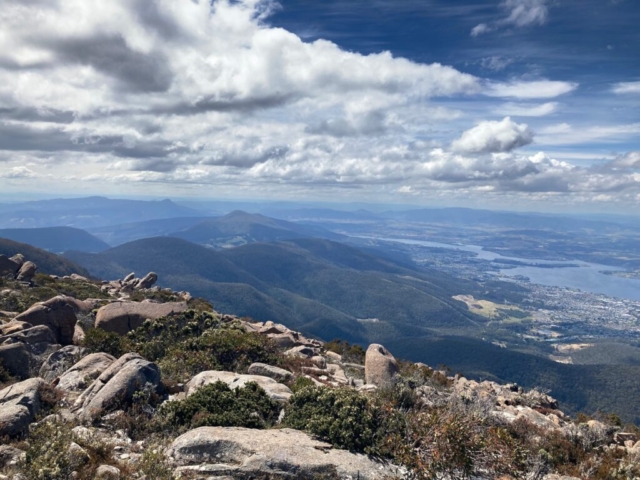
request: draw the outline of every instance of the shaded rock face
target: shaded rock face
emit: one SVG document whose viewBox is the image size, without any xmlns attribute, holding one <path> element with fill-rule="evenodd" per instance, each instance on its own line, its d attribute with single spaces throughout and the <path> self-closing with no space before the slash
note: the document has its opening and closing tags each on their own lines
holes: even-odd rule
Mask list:
<svg viewBox="0 0 640 480">
<path fill-rule="evenodd" d="M 383 386 L 391 384 L 395 376 L 399 370 L 397 362 L 391 353 L 381 345 L 377 344 L 371 344 L 366 351 L 365 362 L 365 375 L 366 383 L 378 386 Z"/>
<path fill-rule="evenodd" d="M 243 375 L 232 372 L 218 371 L 205 371 L 197 375 L 190 380 L 185 387 L 185 390 L 189 396 L 203 386 L 221 381 L 225 383 L 232 389 L 243 387 L 250 382 L 254 382 L 264 389 L 267 395 L 273 400 L 280 402 L 285 402 L 292 396 L 293 392 L 285 385 L 278 383 L 273 379 L 268 377 L 256 375 Z"/>
<path fill-rule="evenodd" d="M 105 353 L 96 353 L 88 355 L 75 364 L 70 368 L 64 372 L 55 380 L 54 385 L 61 390 L 68 392 L 74 391 L 77 392 L 81 391 L 88 387 L 88 383 L 99 377 L 116 359 L 112 356 Z"/>
<path fill-rule="evenodd" d="M 11 437 L 20 435 L 25 432 L 41 408 L 40 389 L 45 383 L 43 379 L 37 378 L 27 380 L 11 385 L 0 391 L 0 437 L 5 436 Z"/>
<path fill-rule="evenodd" d="M 28 378 L 30 375 L 30 365 L 32 362 L 33 358 L 27 346 L 21 343 L 13 343 L 15 344 L 4 345 L 0 345 L 0 363 L 12 376 L 24 379 Z"/>
<path fill-rule="evenodd" d="M 75 364 L 85 353 L 87 349 L 71 345 L 63 348 L 51 354 L 42 364 L 39 373 L 40 377 L 49 382 L 51 382 Z"/>
<path fill-rule="evenodd" d="M 28 427 L 32 420 L 32 417 L 27 408 L 21 405 L 2 405 L 0 412 L 0 436 L 16 437 L 27 431 Z"/>
<path fill-rule="evenodd" d="M 161 377 L 159 368 L 153 363 L 147 361 L 137 354 L 130 353 L 124 355 L 112 363 L 77 400 L 72 410 L 78 413 L 83 420 L 90 420 L 119 405 L 130 403 L 135 392 L 147 388 L 158 389 Z"/>
<path fill-rule="evenodd" d="M 48 326 L 55 333 L 58 343 L 64 345 L 68 345 L 72 343 L 77 318 L 73 307 L 68 303 L 66 297 L 62 296 L 56 296 L 44 302 L 36 304 L 15 318 L 16 321 L 23 321 L 35 326 L 40 325 Z"/>
<path fill-rule="evenodd" d="M 47 326 L 43 325 L 39 325 L 8 335 L 0 337 L 0 343 L 5 344 L 22 343 L 28 346 L 31 352 L 36 355 L 41 355 L 53 348 L 58 348 L 59 346 L 53 346 L 57 344 L 57 340 L 52 330 Z"/>
<path fill-rule="evenodd" d="M 9 275 L 13 277 L 20 269 L 21 265 L 9 258 L 4 255 L 0 255 L 0 276 L 4 276 Z"/>
<path fill-rule="evenodd" d="M 96 317 L 95 327 L 122 335 L 126 335 L 130 331 L 140 327 L 146 319 L 155 320 L 162 317 L 177 313 L 184 312 L 188 308 L 186 302 L 151 303 L 149 302 L 114 302 L 103 307 L 98 310 Z"/>
<path fill-rule="evenodd" d="M 177 467 L 177 471 L 182 473 L 195 472 L 203 476 L 229 475 L 233 478 L 248 478 L 252 476 L 272 478 L 289 478 L 310 479 L 328 476 L 366 480 L 380 479 L 394 476 L 394 467 L 384 463 L 378 463 L 366 456 L 332 448 L 329 444 L 315 440 L 305 433 L 291 429 L 271 430 L 259 430 L 240 428 L 202 427 L 190 431 L 176 439 L 165 453 L 170 463 Z"/>
</svg>

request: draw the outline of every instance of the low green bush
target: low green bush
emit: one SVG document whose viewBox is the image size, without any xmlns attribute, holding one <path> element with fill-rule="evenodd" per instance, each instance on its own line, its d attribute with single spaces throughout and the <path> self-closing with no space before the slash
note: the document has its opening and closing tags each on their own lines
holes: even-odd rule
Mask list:
<svg viewBox="0 0 640 480">
<path fill-rule="evenodd" d="M 41 422 L 31 427 L 26 454 L 21 470 L 28 480 L 68 480 L 71 476 L 73 469 L 68 454 L 69 447 L 72 440 L 71 425 L 55 422 Z"/>
<path fill-rule="evenodd" d="M 86 348 L 91 353 L 106 353 L 118 358 L 128 351 L 126 339 L 115 333 L 106 331 L 100 328 L 91 328 L 86 331 L 82 346 Z"/>
<path fill-rule="evenodd" d="M 269 398 L 265 391 L 254 382 L 247 383 L 244 387 L 233 389 L 223 382 L 218 382 L 204 386 L 184 400 L 165 403 L 160 408 L 158 414 L 176 426 L 184 426 L 190 429 L 202 426 L 213 426 L 259 428 L 265 428 L 273 424 L 279 412 L 279 405 Z"/>
<path fill-rule="evenodd" d="M 258 334 L 245 331 L 232 324 L 221 323 L 218 315 L 210 312 L 190 310 L 183 313 L 153 321 L 146 321 L 141 327 L 130 333 L 127 337 L 131 349 L 151 361 L 157 362 L 164 377 L 169 381 L 182 381 L 205 370 L 224 370 L 243 371 L 256 361 L 275 365 L 281 360 L 277 349 L 270 340 Z"/>
<path fill-rule="evenodd" d="M 321 438 L 340 448 L 369 453 L 375 453 L 377 444 L 380 434 L 378 430 L 381 426 L 379 410 L 369 398 L 351 389 L 343 388 L 328 388 L 311 386 L 299 389 L 291 398 L 285 417 L 285 424 L 292 428 L 306 431 Z"/>
</svg>

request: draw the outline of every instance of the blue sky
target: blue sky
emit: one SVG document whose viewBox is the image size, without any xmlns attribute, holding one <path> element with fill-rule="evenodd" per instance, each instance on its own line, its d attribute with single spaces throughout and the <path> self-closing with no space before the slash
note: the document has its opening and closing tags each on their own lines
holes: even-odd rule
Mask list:
<svg viewBox="0 0 640 480">
<path fill-rule="evenodd" d="M 496 80 L 549 78 L 580 84 L 574 92 L 552 101 L 559 104 L 551 118 L 583 128 L 605 125 L 631 124 L 640 122 L 640 96 L 612 94 L 612 84 L 640 81 L 640 3 L 629 0 L 594 0 L 533 2 L 544 6 L 547 12 L 544 21 L 523 26 L 495 24 L 506 17 L 505 7 L 501 2 L 493 0 L 460 1 L 428 0 L 367 1 L 361 0 L 332 0 L 324 1 L 290 0 L 281 3 L 283 7 L 271 18 L 271 23 L 296 33 L 306 40 L 328 39 L 348 50 L 364 53 L 375 53 L 385 50 L 420 63 L 442 63 L 483 78 Z M 606 137 L 575 143 L 555 144 L 552 148 L 565 157 L 577 162 L 592 163 L 599 160 L 598 156 L 640 149 L 640 135 L 629 134 L 616 138 Z M 461 108 L 483 120 L 496 106 L 496 101 L 480 98 L 472 100 L 440 99 L 432 103 Z M 494 26 L 495 30 L 476 36 L 469 34 L 479 24 Z M 549 118 L 537 121 L 528 116 L 527 123 L 542 128 L 549 123 Z M 495 119 L 517 108 L 494 112 Z M 526 150 L 535 151 L 537 147 L 531 146 Z"/>
<path fill-rule="evenodd" d="M 0 185 L 3 193 L 147 195 L 216 198 L 265 198 L 299 200 L 376 201 L 420 204 L 523 208 L 533 210 L 627 211 L 640 205 L 640 4 L 634 0 L 529 0 L 423 1 L 301 0 L 156 0 L 55 0 L 47 1 L 17 0 L 0 4 Z"/>
</svg>

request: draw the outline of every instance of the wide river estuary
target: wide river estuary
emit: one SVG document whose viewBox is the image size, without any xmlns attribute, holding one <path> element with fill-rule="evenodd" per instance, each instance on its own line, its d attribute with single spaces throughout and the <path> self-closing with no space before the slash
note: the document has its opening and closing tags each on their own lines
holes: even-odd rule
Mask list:
<svg viewBox="0 0 640 480">
<path fill-rule="evenodd" d="M 454 249 L 475 253 L 480 258 L 488 261 L 501 260 L 517 261 L 523 263 L 542 265 L 559 265 L 563 264 L 580 266 L 571 266 L 555 268 L 530 266 L 517 266 L 513 268 L 506 268 L 499 270 L 503 275 L 511 277 L 520 276 L 528 277 L 532 283 L 549 286 L 566 287 L 594 293 L 604 294 L 610 296 L 640 301 L 640 280 L 619 277 L 600 273 L 604 271 L 625 271 L 622 268 L 576 261 L 565 262 L 509 257 L 485 250 L 481 246 L 469 245 L 453 245 L 435 242 L 405 239 L 389 238 L 378 238 L 378 240 L 431 247 Z"/>
</svg>

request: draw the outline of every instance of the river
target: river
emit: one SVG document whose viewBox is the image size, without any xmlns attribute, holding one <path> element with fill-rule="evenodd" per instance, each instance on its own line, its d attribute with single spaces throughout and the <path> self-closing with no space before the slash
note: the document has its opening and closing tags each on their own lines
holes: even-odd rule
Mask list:
<svg viewBox="0 0 640 480">
<path fill-rule="evenodd" d="M 481 259 L 492 261 L 500 259 L 540 265 L 580 265 L 555 268 L 528 266 L 519 266 L 501 269 L 500 273 L 508 277 L 523 276 L 528 277 L 532 283 L 550 286 L 573 288 L 588 292 L 604 294 L 609 296 L 640 301 L 640 280 L 619 277 L 600 273 L 604 271 L 625 271 L 622 268 L 578 261 L 549 261 L 505 256 L 485 250 L 482 246 L 470 245 L 454 245 L 436 242 L 393 238 L 376 238 L 380 240 L 429 247 L 455 249 L 474 253 Z"/>
</svg>

